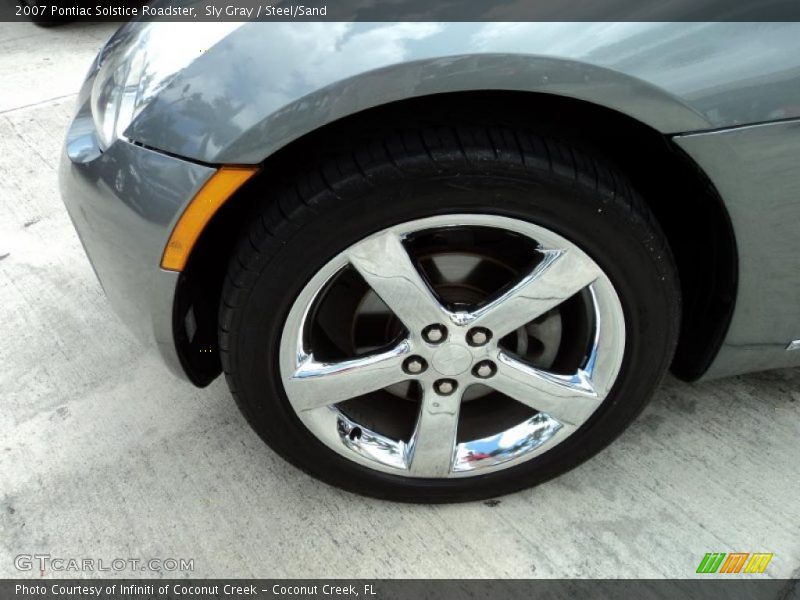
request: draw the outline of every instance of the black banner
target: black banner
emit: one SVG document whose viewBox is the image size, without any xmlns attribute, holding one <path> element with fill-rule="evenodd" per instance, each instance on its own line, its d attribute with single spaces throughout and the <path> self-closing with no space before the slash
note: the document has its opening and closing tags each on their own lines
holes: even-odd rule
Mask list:
<svg viewBox="0 0 800 600">
<path fill-rule="evenodd" d="M 0 580 L 0 598 L 20 600 L 86 600 L 220 600 L 225 599 L 282 600 L 390 600 L 399 599 L 422 600 L 500 599 L 551 600 L 569 599 L 704 600 L 791 600 L 800 598 L 799 580 L 755 579 L 736 575 L 718 579 L 662 580 L 281 580 L 141 579 L 137 580 L 93 579 L 50 580 L 46 579 Z"/>
<path fill-rule="evenodd" d="M 42 22 L 79 21 L 123 21 L 134 19 L 195 22 L 232 21 L 354 21 L 377 22 L 410 21 L 567 21 L 590 22 L 621 21 L 625 22 L 708 21 L 800 21 L 800 3 L 796 0 L 495 0 L 468 1 L 464 0 L 219 0 L 158 0 L 152 3 L 140 0 L 22 0 L 4 0 L 0 5 L 0 21 L 22 21 L 30 19 Z"/>
</svg>

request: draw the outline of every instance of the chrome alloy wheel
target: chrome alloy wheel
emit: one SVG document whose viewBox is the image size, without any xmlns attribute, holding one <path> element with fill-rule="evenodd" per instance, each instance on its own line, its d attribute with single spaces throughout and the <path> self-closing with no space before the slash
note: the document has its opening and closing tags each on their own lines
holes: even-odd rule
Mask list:
<svg viewBox="0 0 800 600">
<path fill-rule="evenodd" d="M 606 274 L 579 247 L 552 231 L 522 220 L 483 214 L 456 214 L 419 219 L 393 226 L 357 242 L 323 266 L 304 287 L 289 312 L 280 341 L 280 372 L 287 398 L 302 423 L 321 442 L 339 454 L 366 467 L 398 475 L 427 478 L 468 477 L 514 466 L 551 449 L 577 430 L 600 407 L 615 382 L 622 363 L 625 341 L 625 322 L 619 298 Z M 331 301 L 337 289 L 354 293 L 358 302 Z M 371 341 L 357 341 L 359 327 Z M 366 326 L 355 323 L 368 317 Z"/>
</svg>

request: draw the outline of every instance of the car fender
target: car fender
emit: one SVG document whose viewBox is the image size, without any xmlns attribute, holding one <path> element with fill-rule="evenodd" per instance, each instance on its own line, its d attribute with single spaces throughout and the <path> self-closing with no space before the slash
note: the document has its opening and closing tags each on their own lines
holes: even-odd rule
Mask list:
<svg viewBox="0 0 800 600">
<path fill-rule="evenodd" d="M 284 24 L 251 23 L 240 27 L 179 72 L 127 130 L 126 136 L 144 145 L 205 163 L 258 163 L 288 143 L 328 123 L 363 110 L 404 99 L 450 92 L 488 90 L 536 92 L 575 98 L 616 110 L 663 132 L 701 130 L 712 125 L 708 118 L 681 98 L 639 77 L 591 62 L 591 56 L 583 60 L 522 52 L 476 52 L 469 42 L 479 31 L 474 24 L 325 24 Z M 309 41 L 317 58 L 300 57 L 296 38 L 312 25 L 317 37 L 330 37 L 327 43 Z M 286 47 L 286 55 L 277 60 L 274 53 Z"/>
<path fill-rule="evenodd" d="M 244 23 L 212 47 L 206 49 L 173 79 L 127 129 L 128 138 L 151 147 L 206 163 L 258 163 L 284 145 L 325 124 L 369 108 L 409 98 L 449 92 L 481 90 L 511 90 L 567 96 L 616 110 L 665 134 L 682 133 L 800 116 L 800 103 L 800 24 L 767 22 L 755 27 L 733 23 L 270 23 Z"/>
</svg>

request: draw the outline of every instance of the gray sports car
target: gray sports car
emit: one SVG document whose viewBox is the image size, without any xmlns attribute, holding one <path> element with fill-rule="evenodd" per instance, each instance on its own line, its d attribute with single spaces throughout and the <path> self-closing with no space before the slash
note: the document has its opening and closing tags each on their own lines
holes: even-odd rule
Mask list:
<svg viewBox="0 0 800 600">
<path fill-rule="evenodd" d="M 688 381 L 800 364 L 800 24 L 718 23 L 133 23 L 121 27 L 100 53 L 86 78 L 66 143 L 60 172 L 64 201 L 108 297 L 120 316 L 185 380 L 202 387 L 224 372 L 235 400 L 254 429 L 280 455 L 315 477 L 356 492 L 395 500 L 441 502 L 496 496 L 544 481 L 586 460 L 612 441 L 638 415 L 667 369 Z"/>
</svg>

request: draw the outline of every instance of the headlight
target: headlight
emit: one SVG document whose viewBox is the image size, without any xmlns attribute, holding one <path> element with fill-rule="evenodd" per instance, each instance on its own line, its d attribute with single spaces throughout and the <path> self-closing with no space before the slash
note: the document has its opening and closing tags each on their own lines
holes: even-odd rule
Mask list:
<svg viewBox="0 0 800 600">
<path fill-rule="evenodd" d="M 91 108 L 98 139 L 102 148 L 106 148 L 115 140 L 120 137 L 135 118 L 161 90 L 167 86 L 173 77 L 241 24 L 234 23 L 136 23 L 123 28 L 111 39 L 98 58 L 98 69 L 91 93 Z"/>
</svg>

